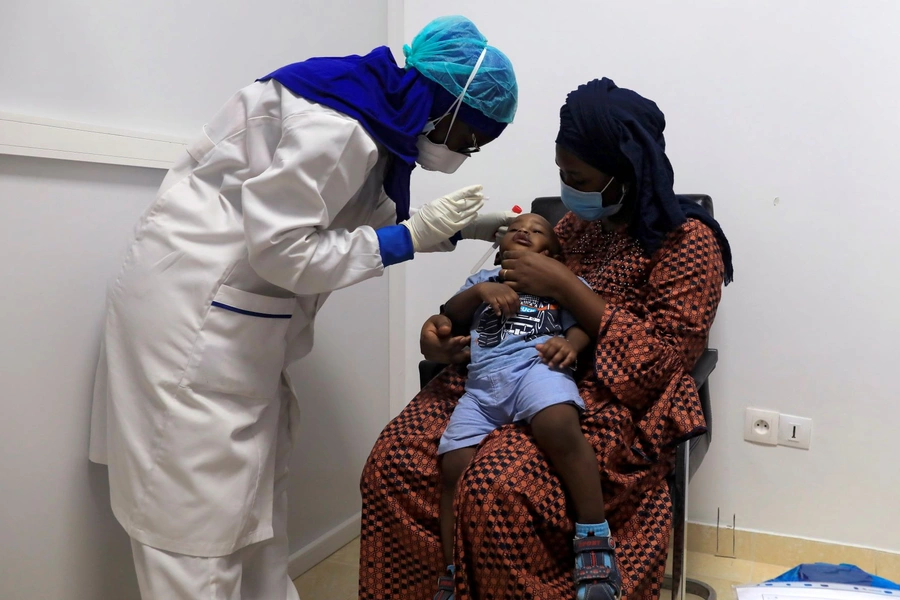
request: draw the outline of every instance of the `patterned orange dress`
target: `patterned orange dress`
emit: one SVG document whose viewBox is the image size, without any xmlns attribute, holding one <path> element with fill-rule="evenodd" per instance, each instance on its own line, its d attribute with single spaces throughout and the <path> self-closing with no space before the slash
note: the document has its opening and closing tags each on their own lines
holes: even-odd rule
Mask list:
<svg viewBox="0 0 900 600">
<path fill-rule="evenodd" d="M 608 301 L 592 357 L 582 355 L 576 378 L 586 406 L 581 428 L 595 449 L 601 473 L 608 521 L 617 544 L 616 557 L 623 580 L 623 593 L 628 600 L 657 598 L 661 589 L 671 526 L 671 500 L 667 479 L 674 466 L 675 447 L 680 441 L 705 432 L 705 423 L 690 369 L 705 347 L 721 296 L 724 267 L 716 237 L 708 226 L 692 219 L 670 234 L 653 257 L 647 257 L 630 233 L 603 231 L 599 223 L 580 220 L 570 213 L 557 227 L 568 267 Z M 558 477 L 536 445 L 526 425 L 514 424 L 501 427 L 484 440 L 458 485 L 456 538 L 457 600 L 573 599 L 574 515 Z M 438 510 L 441 485 L 437 452 L 438 442 L 465 384 L 465 366 L 450 366 L 424 388 L 382 432 L 365 466 L 361 483 L 363 501 L 359 598 L 365 600 L 426 600 L 435 594 L 437 577 L 443 572 Z"/>
</svg>

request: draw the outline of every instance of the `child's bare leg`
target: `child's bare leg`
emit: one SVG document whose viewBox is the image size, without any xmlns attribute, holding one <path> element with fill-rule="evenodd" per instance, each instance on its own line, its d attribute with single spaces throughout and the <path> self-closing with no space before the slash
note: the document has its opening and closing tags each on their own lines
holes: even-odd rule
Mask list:
<svg viewBox="0 0 900 600">
<path fill-rule="evenodd" d="M 547 408 L 539 412 L 532 418 L 531 429 L 538 445 L 559 474 L 574 503 L 578 523 L 601 523 L 606 520 L 599 467 L 594 450 L 585 437 L 581 429 L 578 410 L 575 406 L 568 404 L 559 404 Z"/>
<path fill-rule="evenodd" d="M 531 421 L 532 430 L 538 445 L 558 472 L 575 505 L 577 517 L 574 543 L 576 596 L 577 600 L 619 600 L 621 593 L 621 579 L 615 562 L 614 545 L 611 541 L 609 526 L 606 522 L 600 472 L 594 451 L 582 432 L 577 408 L 572 405 L 562 404 L 549 407 L 536 414 Z"/>
<path fill-rule="evenodd" d="M 455 518 L 453 504 L 457 483 L 461 475 L 470 462 L 475 453 L 475 447 L 468 447 L 450 451 L 443 455 L 441 461 L 442 490 L 440 504 L 440 522 L 442 546 L 446 565 L 453 565 L 453 552 L 455 532 Z"/>
</svg>

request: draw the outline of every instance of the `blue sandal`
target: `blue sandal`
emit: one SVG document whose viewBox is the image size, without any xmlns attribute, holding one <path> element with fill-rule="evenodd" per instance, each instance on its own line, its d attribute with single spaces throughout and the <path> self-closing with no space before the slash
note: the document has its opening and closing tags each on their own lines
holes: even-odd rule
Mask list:
<svg viewBox="0 0 900 600">
<path fill-rule="evenodd" d="M 576 556 L 576 567 L 574 571 L 574 579 L 576 586 L 578 600 L 618 600 L 622 597 L 621 586 L 621 577 L 615 562 L 615 542 L 610 538 L 591 535 L 583 538 L 576 538 L 573 543 Z M 612 566 L 607 566 L 603 560 L 604 555 L 611 559 Z M 577 562 L 580 556 L 582 561 Z"/>
</svg>

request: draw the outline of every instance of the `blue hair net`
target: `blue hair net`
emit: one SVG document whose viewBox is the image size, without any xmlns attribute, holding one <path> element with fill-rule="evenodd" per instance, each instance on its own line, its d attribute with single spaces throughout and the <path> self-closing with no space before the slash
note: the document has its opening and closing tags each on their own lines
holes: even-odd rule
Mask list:
<svg viewBox="0 0 900 600">
<path fill-rule="evenodd" d="M 487 49 L 484 59 L 475 76 L 466 91 L 463 103 L 477 110 L 486 116 L 500 123 L 511 123 L 516 113 L 518 90 L 515 76 L 511 62 L 501 51 L 487 44 L 487 40 L 470 20 L 461 16 L 447 16 L 434 19 L 414 38 L 411 44 L 404 46 L 407 68 L 414 68 L 427 78 L 435 82 L 456 98 L 461 94 L 482 52 Z"/>
</svg>

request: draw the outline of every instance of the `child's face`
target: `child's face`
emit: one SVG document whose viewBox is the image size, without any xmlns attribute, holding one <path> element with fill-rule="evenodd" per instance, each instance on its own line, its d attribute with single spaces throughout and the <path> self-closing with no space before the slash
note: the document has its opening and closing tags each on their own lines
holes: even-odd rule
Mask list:
<svg viewBox="0 0 900 600">
<path fill-rule="evenodd" d="M 548 221 L 539 215 L 530 213 L 519 215 L 509 226 L 508 231 L 501 241 L 500 246 L 501 252 L 516 250 L 540 253 L 555 256 L 558 252 L 558 243 L 554 232 Z"/>
</svg>

